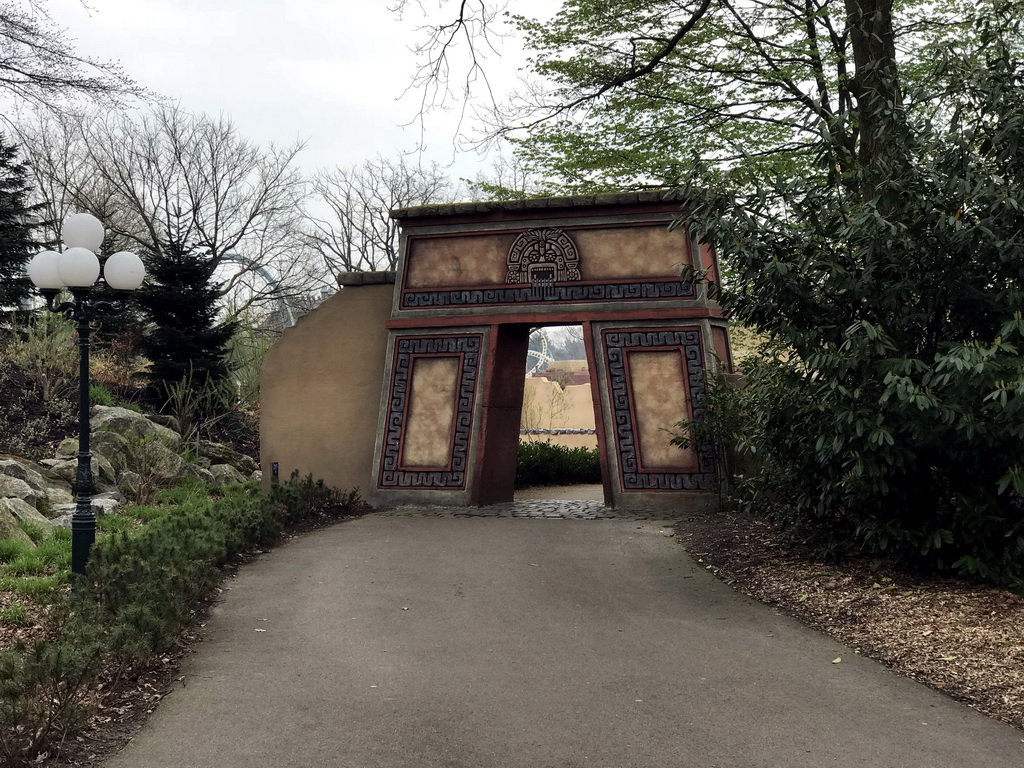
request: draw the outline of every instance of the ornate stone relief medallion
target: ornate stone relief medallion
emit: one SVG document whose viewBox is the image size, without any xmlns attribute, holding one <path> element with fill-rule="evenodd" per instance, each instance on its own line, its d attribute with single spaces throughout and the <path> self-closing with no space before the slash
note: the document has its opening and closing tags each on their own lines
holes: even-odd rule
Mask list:
<svg viewBox="0 0 1024 768">
<path fill-rule="evenodd" d="M 568 235 L 560 229 L 545 228 L 527 230 L 519 235 L 510 247 L 507 259 L 507 270 L 506 283 L 512 285 L 526 284 L 541 289 L 552 289 L 557 282 L 580 281 L 579 256 L 576 246 Z"/>
</svg>

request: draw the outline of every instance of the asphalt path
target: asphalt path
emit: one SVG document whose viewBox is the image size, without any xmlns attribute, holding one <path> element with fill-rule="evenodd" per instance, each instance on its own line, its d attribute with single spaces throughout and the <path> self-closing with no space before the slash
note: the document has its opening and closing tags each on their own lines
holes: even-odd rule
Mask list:
<svg viewBox="0 0 1024 768">
<path fill-rule="evenodd" d="M 733 591 L 690 559 L 657 521 L 370 516 L 294 539 L 239 571 L 207 625 L 208 636 L 186 664 L 182 683 L 166 697 L 140 734 L 107 764 L 110 768 L 442 768 L 631 768 L 821 768 L 825 766 L 916 768 L 1021 768 L 1024 764 L 1024 734 L 857 655 L 849 649 Z"/>
</svg>

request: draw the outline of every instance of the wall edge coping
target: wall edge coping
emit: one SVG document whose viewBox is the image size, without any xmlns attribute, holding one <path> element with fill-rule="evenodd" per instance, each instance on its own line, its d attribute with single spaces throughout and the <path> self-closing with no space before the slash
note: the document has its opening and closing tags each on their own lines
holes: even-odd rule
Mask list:
<svg viewBox="0 0 1024 768">
<path fill-rule="evenodd" d="M 396 284 L 396 271 L 348 271 L 346 272 L 340 272 L 337 276 L 337 281 L 340 286 L 345 287 L 350 287 L 372 285 Z"/>
<path fill-rule="evenodd" d="M 530 198 L 519 200 L 471 202 L 425 205 L 392 209 L 389 214 L 393 219 L 400 220 L 420 218 L 486 214 L 500 212 L 515 212 L 557 209 L 578 209 L 582 208 L 677 203 L 681 202 L 678 191 L 669 189 L 619 192 L 559 197 Z"/>
</svg>

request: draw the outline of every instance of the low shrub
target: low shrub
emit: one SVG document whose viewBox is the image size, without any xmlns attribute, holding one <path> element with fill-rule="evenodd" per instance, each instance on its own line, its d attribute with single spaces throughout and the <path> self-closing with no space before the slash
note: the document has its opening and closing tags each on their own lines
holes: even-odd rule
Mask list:
<svg viewBox="0 0 1024 768">
<path fill-rule="evenodd" d="M 598 449 L 570 448 L 546 442 L 529 441 L 521 443 L 518 448 L 515 486 L 519 488 L 548 485 L 564 485 L 600 483 L 602 479 Z"/>
<path fill-rule="evenodd" d="M 75 621 L 69 603 L 61 605 L 58 633 L 52 642 L 38 640 L 29 644 L 20 642 L 0 654 L 0 757 L 4 758 L 4 764 L 16 767 L 30 764 L 52 742 L 82 725 L 87 715 L 82 696 L 98 672 L 105 653 L 105 633 L 100 625 L 86 621 Z"/>
<path fill-rule="evenodd" d="M 218 489 L 219 497 L 200 496 L 193 485 L 160 493 L 164 506 L 134 509 L 138 526 L 109 525 L 117 530 L 97 540 L 92 550 L 86 576 L 75 580 L 75 598 L 56 597 L 56 577 L 46 584 L 37 576 L 36 589 L 53 599 L 50 612 L 58 626 L 44 639 L 10 648 L 0 654 L 0 754 L 13 766 L 26 765 L 81 724 L 85 713 L 81 705 L 100 671 L 112 666 L 123 669 L 171 646 L 221 577 L 220 567 L 244 551 L 272 543 L 285 527 L 357 509 L 356 493 L 340 493 L 309 477 L 301 479 L 294 473 L 291 480 L 263 494 L 254 483 Z M 0 587 L 28 584 L 29 578 L 7 578 Z M 23 558 L 25 553 L 11 551 L 13 558 Z"/>
<path fill-rule="evenodd" d="M 89 398 L 91 405 L 112 406 L 114 402 L 112 394 L 105 386 L 94 384 L 89 387 Z"/>
</svg>

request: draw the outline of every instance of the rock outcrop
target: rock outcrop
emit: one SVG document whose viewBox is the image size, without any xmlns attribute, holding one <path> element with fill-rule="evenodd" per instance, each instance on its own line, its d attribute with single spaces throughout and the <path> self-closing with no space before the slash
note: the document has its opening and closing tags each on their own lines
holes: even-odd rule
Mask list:
<svg viewBox="0 0 1024 768">
<path fill-rule="evenodd" d="M 30 525 L 38 529 L 45 539 L 51 536 L 53 527 L 50 520 L 37 511 L 35 507 L 18 498 L 0 498 L 0 517 L 8 516 L 22 523 Z"/>
<path fill-rule="evenodd" d="M 219 464 L 229 464 L 246 477 L 260 468 L 252 457 L 236 452 L 225 444 L 201 440 L 197 443 L 197 452 L 200 457 L 207 459 L 214 465 Z"/>
<path fill-rule="evenodd" d="M 210 467 L 210 472 L 217 483 L 222 485 L 245 482 L 245 478 L 236 468 L 229 464 L 215 464 Z"/>
<path fill-rule="evenodd" d="M 158 441 L 176 453 L 181 449 L 182 437 L 178 432 L 154 422 L 142 414 L 125 408 L 102 406 L 93 406 L 91 413 L 91 427 L 94 432 L 107 431 L 114 432 L 131 441 L 133 438 L 140 441 L 151 440 Z"/>
<path fill-rule="evenodd" d="M 122 491 L 134 499 L 155 487 L 174 485 L 188 476 L 213 484 L 239 483 L 261 477 L 257 462 L 221 443 L 203 441 L 187 446 L 193 453 L 189 462 L 182 458 L 183 441 L 173 417 L 147 416 L 125 408 L 94 406 L 91 412 L 90 452 L 96 493 L 91 500 L 92 511 L 98 515 L 106 514 L 125 501 Z M 0 456 L 0 538 L 13 538 L 31 546 L 35 545 L 19 523 L 35 526 L 46 532 L 57 526 L 68 526 L 75 509 L 75 501 L 72 489 L 77 475 L 78 437 L 62 440 L 55 458 L 34 462 L 16 456 Z"/>
</svg>

